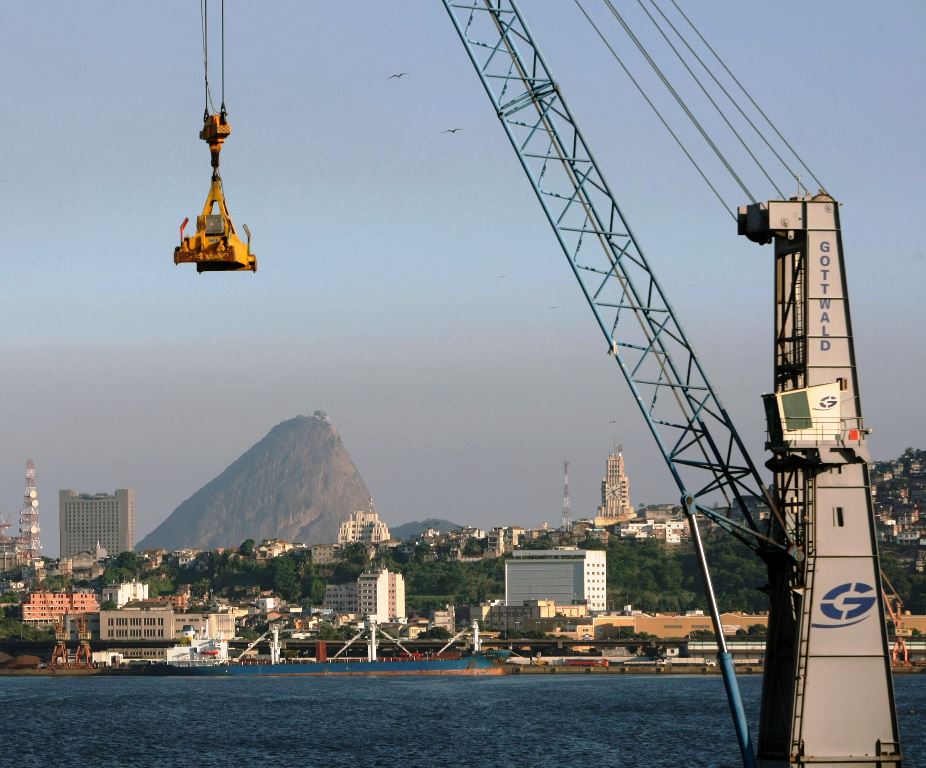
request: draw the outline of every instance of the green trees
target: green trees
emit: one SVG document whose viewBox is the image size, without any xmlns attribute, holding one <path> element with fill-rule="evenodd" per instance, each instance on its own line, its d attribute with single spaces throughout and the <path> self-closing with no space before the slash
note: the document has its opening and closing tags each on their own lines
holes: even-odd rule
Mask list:
<svg viewBox="0 0 926 768">
<path fill-rule="evenodd" d="M 9 639 L 40 640 L 47 640 L 52 639 L 53 635 L 50 629 L 46 628 L 41 629 L 26 625 L 13 618 L 4 616 L 0 618 L 0 640 Z"/>
<path fill-rule="evenodd" d="M 430 628 L 419 636 L 420 639 L 446 640 L 452 637 L 451 633 L 446 628 L 434 626 Z"/>
<path fill-rule="evenodd" d="M 254 539 L 249 538 L 244 541 L 239 547 L 239 554 L 245 557 L 253 557 L 255 550 L 255 543 Z"/>
<path fill-rule="evenodd" d="M 504 559 L 496 558 L 474 562 L 421 560 L 416 559 L 399 567 L 406 581 L 406 600 L 409 607 L 418 610 L 432 610 L 448 603 L 459 605 L 471 605 L 504 596 Z"/>
<path fill-rule="evenodd" d="M 302 594 L 300 581 L 296 565 L 293 558 L 284 555 L 272 559 L 269 564 L 270 588 L 277 594 L 285 600 L 292 602 L 298 601 Z"/>
<path fill-rule="evenodd" d="M 141 573 L 141 566 L 138 556 L 133 552 L 126 551 L 119 554 L 109 566 L 105 570 L 102 577 L 103 584 L 116 584 L 130 581 L 138 579 Z"/>
<path fill-rule="evenodd" d="M 612 539 L 608 546 L 608 606 L 615 609 L 627 604 L 648 612 L 682 612 L 693 609 L 706 609 L 700 572 L 692 547 L 684 545 L 666 546 L 654 540 L 630 540 Z M 753 552 L 730 536 L 719 530 L 704 534 L 705 548 L 718 601 L 721 610 L 752 612 L 767 610 L 767 599 L 758 589 L 767 581 L 761 561 Z"/>
</svg>

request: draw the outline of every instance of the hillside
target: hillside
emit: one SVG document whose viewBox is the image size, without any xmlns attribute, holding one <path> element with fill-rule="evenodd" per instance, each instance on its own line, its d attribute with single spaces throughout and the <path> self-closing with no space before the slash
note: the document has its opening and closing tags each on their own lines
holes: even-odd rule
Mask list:
<svg viewBox="0 0 926 768">
<path fill-rule="evenodd" d="M 166 520 L 137 545 L 137 549 L 236 546 L 247 539 L 278 538 L 310 544 L 334 542 L 341 522 L 353 511 L 367 508 L 370 494 L 345 448 L 338 433 L 325 416 L 320 414 L 312 417 L 300 416 L 280 423 L 218 476 L 177 507 Z"/>
<path fill-rule="evenodd" d="M 413 521 L 394 527 L 390 527 L 390 534 L 392 538 L 403 540 L 416 538 L 429 529 L 437 530 L 444 533 L 461 529 L 460 525 L 444 519 L 434 518 L 428 518 L 421 521 Z"/>
</svg>

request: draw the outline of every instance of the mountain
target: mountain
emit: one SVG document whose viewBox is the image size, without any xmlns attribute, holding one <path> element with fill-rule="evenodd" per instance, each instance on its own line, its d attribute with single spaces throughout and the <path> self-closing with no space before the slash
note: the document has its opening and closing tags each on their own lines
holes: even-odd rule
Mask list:
<svg viewBox="0 0 926 768">
<path fill-rule="evenodd" d="M 138 544 L 136 549 L 235 546 L 250 538 L 258 542 L 270 538 L 314 544 L 335 542 L 340 524 L 354 511 L 368 508 L 370 494 L 345 448 L 338 433 L 323 412 L 317 411 L 312 417 L 300 416 L 280 423 L 218 476 L 177 507 L 168 518 Z"/>
<path fill-rule="evenodd" d="M 390 527 L 390 537 L 402 540 L 415 538 L 429 529 L 434 529 L 444 533 L 462 529 L 460 525 L 443 519 L 429 518 L 422 521 L 413 521 L 394 527 Z"/>
</svg>

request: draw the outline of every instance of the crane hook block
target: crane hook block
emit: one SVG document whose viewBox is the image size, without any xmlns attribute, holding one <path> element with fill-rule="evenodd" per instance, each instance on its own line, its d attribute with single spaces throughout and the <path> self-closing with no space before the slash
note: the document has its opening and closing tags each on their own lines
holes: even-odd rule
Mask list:
<svg viewBox="0 0 926 768">
<path fill-rule="evenodd" d="M 228 212 L 220 176 L 218 172 L 219 154 L 223 143 L 232 130 L 224 115 L 215 114 L 206 116 L 200 137 L 209 144 L 211 154 L 213 171 L 209 193 L 201 213 L 196 220 L 196 231 L 187 237 L 183 237 L 183 230 L 187 222 L 181 227 L 181 243 L 174 251 L 174 264 L 195 263 L 199 273 L 206 271 L 257 271 L 256 257 L 250 251 L 250 232 L 246 244 L 237 236 L 233 222 Z"/>
<path fill-rule="evenodd" d="M 225 112 L 217 114 L 205 114 L 203 127 L 199 135 L 202 140 L 206 141 L 209 146 L 211 155 L 211 163 L 214 175 L 218 172 L 220 151 L 224 142 L 230 135 L 231 127 L 227 120 Z"/>
</svg>

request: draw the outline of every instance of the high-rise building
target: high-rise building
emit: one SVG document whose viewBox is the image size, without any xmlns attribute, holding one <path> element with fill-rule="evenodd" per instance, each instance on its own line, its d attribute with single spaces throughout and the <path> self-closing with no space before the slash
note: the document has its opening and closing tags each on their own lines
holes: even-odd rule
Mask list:
<svg viewBox="0 0 926 768">
<path fill-rule="evenodd" d="M 376 544 L 390 539 L 390 533 L 386 523 L 380 520 L 371 499 L 367 511 L 354 511 L 347 520 L 341 524 L 338 536 L 338 544 L 344 544 L 358 542 L 370 544 Z"/>
<path fill-rule="evenodd" d="M 399 621 L 405 618 L 405 589 L 403 574 L 391 572 L 386 568 L 376 572 L 360 574 L 357 581 L 357 612 L 362 616 L 373 618 L 379 622 Z"/>
<path fill-rule="evenodd" d="M 387 569 L 382 570 L 361 574 L 355 583 L 327 585 L 324 603 L 324 607 L 340 613 L 356 613 L 363 617 L 368 617 L 382 623 L 405 619 L 405 587 L 403 574 L 391 572 Z"/>
<path fill-rule="evenodd" d="M 602 550 L 584 550 L 573 547 L 564 547 L 551 550 L 518 550 L 513 553 L 513 558 L 505 561 L 505 605 L 510 606 L 521 606 L 527 601 L 551 600 L 558 605 L 566 605 L 583 603 L 592 611 L 606 611 L 606 552 Z"/>
<path fill-rule="evenodd" d="M 621 446 L 616 446 L 608 456 L 606 474 L 601 483 L 601 505 L 598 509 L 595 521 L 597 528 L 625 521 L 635 516 L 630 496 L 630 481 L 625 472 L 624 459 Z"/>
<path fill-rule="evenodd" d="M 99 544 L 111 555 L 133 550 L 135 542 L 135 501 L 133 489 L 117 489 L 113 495 L 79 493 L 72 490 L 60 490 L 59 498 L 60 557 L 67 557 L 82 552 L 94 552 Z"/>
</svg>

